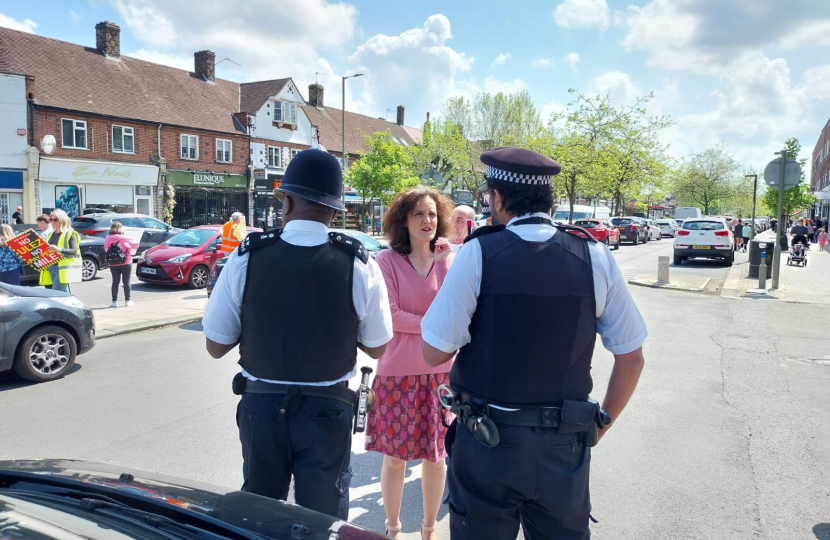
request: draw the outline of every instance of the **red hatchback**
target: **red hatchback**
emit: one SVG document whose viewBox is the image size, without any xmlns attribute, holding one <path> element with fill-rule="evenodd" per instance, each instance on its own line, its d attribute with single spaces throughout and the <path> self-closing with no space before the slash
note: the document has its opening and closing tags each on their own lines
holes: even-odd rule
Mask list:
<svg viewBox="0 0 830 540">
<path fill-rule="evenodd" d="M 145 251 L 139 259 L 136 270 L 136 275 L 141 282 L 180 285 L 185 284 L 194 289 L 203 288 L 207 285 L 211 271 L 217 260 L 225 256 L 219 248 L 222 226 L 216 225 L 206 225 L 191 228 L 172 237 L 161 244 Z M 247 227 L 247 232 L 261 232 L 260 228 Z"/>
<path fill-rule="evenodd" d="M 600 219 L 584 219 L 575 221 L 574 225 L 582 228 L 589 232 L 597 241 L 604 243 L 610 248 L 619 249 L 620 245 L 620 231 L 606 220 Z"/>
</svg>

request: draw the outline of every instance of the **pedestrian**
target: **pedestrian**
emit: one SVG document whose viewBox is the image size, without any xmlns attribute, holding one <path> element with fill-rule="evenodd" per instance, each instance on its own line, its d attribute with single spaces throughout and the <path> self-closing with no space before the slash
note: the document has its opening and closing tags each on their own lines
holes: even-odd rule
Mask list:
<svg viewBox="0 0 830 540">
<path fill-rule="evenodd" d="M 814 237 L 815 229 L 811 219 L 805 219 L 805 226 L 807 230 L 807 245 L 809 246 L 811 242 L 815 241 Z"/>
<path fill-rule="evenodd" d="M 799 243 L 803 244 L 807 248 L 809 249 L 809 243 L 807 237 L 807 233 L 808 231 L 803 218 L 799 218 L 796 225 L 791 228 L 790 233 L 792 236 L 791 244 Z"/>
<path fill-rule="evenodd" d="M 15 211 L 12 215 L 12 224 L 24 224 L 23 214 L 23 210 L 22 206 L 18 206 Z"/>
<path fill-rule="evenodd" d="M 243 222 L 244 215 L 239 212 L 234 212 L 228 222 L 224 224 L 222 229 L 221 244 L 221 249 L 227 256 L 236 249 L 247 234 Z"/>
<path fill-rule="evenodd" d="M 774 231 L 772 232 L 776 232 L 777 224 L 778 222 L 776 218 L 772 218 L 770 221 L 771 229 Z"/>
<path fill-rule="evenodd" d="M 52 289 L 70 293 L 70 283 L 78 283 L 82 281 L 82 260 L 80 252 L 80 235 L 71 228 L 71 221 L 66 212 L 60 209 L 54 209 L 50 215 L 50 220 L 53 230 L 47 241 L 49 250 L 58 253 L 63 257 L 57 263 L 52 265 L 46 270 L 40 272 L 40 285 L 51 285 Z"/>
<path fill-rule="evenodd" d="M 41 214 L 36 219 L 36 224 L 38 228 L 38 233 L 44 240 L 48 240 L 54 230 L 50 224 L 50 219 L 49 215 Z"/>
<path fill-rule="evenodd" d="M 742 252 L 746 252 L 749 245 L 750 240 L 751 226 L 748 222 L 744 224 L 741 232 L 742 236 Z"/>
<path fill-rule="evenodd" d="M 385 281 L 377 264 L 368 255 L 361 243 L 342 233 L 330 233 L 328 227 L 337 211 L 345 211 L 341 198 L 343 186 L 342 173 L 338 160 L 324 150 L 308 149 L 298 153 L 289 164 L 275 195 L 283 202 L 284 229 L 252 234 L 229 256 L 206 307 L 202 322 L 208 354 L 219 359 L 239 344 L 241 372 L 233 380 L 234 393 L 242 396 L 236 413 L 243 456 L 243 491 L 286 501 L 293 474 L 295 501 L 299 505 L 346 520 L 349 508 L 350 456 L 355 393 L 348 389 L 348 382 L 356 373 L 357 348 L 377 360 L 394 334 Z"/>
<path fill-rule="evenodd" d="M 817 242 L 820 248 L 820 251 L 823 251 L 828 243 L 828 234 L 824 226 L 820 231 L 817 238 Z"/>
<path fill-rule="evenodd" d="M 813 241 L 817 243 L 818 236 L 820 232 L 820 231 L 824 226 L 824 224 L 820 217 L 821 216 L 816 216 L 813 223 L 814 227 L 814 236 Z"/>
<path fill-rule="evenodd" d="M 516 538 L 521 523 L 526 538 L 589 539 L 589 475 L 590 449 L 618 419 L 634 390 L 644 364 L 642 346 L 647 334 L 645 324 L 627 289 L 620 270 L 607 247 L 591 238 L 563 232 L 575 228 L 554 224 L 549 214 L 553 203 L 552 177 L 562 169 L 556 162 L 526 148 L 498 148 L 481 154 L 494 227 L 478 229 L 456 256 L 444 284 L 421 323 L 425 361 L 434 367 L 449 361 L 459 351 L 450 374 L 450 389 L 441 389 L 457 415 L 447 434 L 450 530 L 452 538 L 499 539 Z M 603 407 L 588 398 L 592 387 L 591 364 L 597 332 L 615 359 Z"/>
<path fill-rule="evenodd" d="M 124 231 L 122 223 L 118 221 L 113 221 L 108 235 L 105 240 L 104 246 L 106 259 L 109 265 L 112 276 L 112 282 L 111 291 L 112 301 L 110 308 L 118 308 L 118 294 L 119 284 L 123 284 L 126 307 L 132 307 L 136 304 L 131 300 L 131 292 L 130 281 L 132 273 L 132 255 L 138 247 L 138 244 L 132 241 L 124 235 Z"/>
<path fill-rule="evenodd" d="M 21 271 L 20 267 L 23 262 L 22 258 L 11 248 L 6 244 L 16 236 L 11 226 L 3 223 L 0 227 L 0 282 L 12 285 L 20 285 L 20 277 Z"/>
<path fill-rule="evenodd" d="M 451 249 L 455 254 L 461 247 L 465 239 L 471 231 L 468 230 L 468 222 L 472 223 L 475 219 L 475 213 L 474 209 L 466 205 L 459 205 L 453 210 L 452 217 L 452 223 L 449 240 Z"/>
<path fill-rule="evenodd" d="M 450 233 L 454 214 L 452 201 L 435 189 L 420 185 L 402 192 L 392 201 L 384 217 L 384 227 L 392 249 L 381 251 L 376 258 L 386 283 L 392 315 L 394 334 L 385 353 L 379 360 L 373 388 L 380 404 L 369 415 L 365 449 L 384 454 L 380 480 L 384 508 L 386 515 L 386 535 L 392 538 L 400 538 L 401 528 L 400 516 L 407 462 L 422 460 L 423 520 L 421 526 L 421 536 L 426 540 L 435 540 L 436 519 L 441 504 L 445 482 L 445 420 L 436 389 L 443 384 L 448 384 L 449 363 L 435 368 L 428 366 L 423 360 L 420 322 L 440 288 L 451 265 L 451 244 L 444 236 Z"/>
<path fill-rule="evenodd" d="M 737 223 L 734 228 L 735 246 L 736 251 L 742 251 L 743 247 L 743 230 L 744 226 L 741 219 L 738 219 Z"/>
</svg>

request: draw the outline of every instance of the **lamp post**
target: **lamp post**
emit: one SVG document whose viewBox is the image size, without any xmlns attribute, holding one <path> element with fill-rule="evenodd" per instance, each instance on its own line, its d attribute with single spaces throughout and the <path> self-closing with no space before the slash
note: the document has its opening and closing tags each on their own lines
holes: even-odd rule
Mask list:
<svg viewBox="0 0 830 540">
<path fill-rule="evenodd" d="M 348 76 L 343 76 L 342 79 L 342 154 L 342 166 L 344 170 L 347 168 L 348 163 L 346 151 L 345 134 L 346 125 L 345 116 L 345 87 L 346 79 L 363 76 L 362 72 Z M 346 227 L 346 213 L 345 209 L 342 213 L 342 226 L 344 230 Z M 345 189 L 342 193 L 342 201 L 345 207 Z"/>
<path fill-rule="evenodd" d="M 753 178 L 753 194 L 752 215 L 752 219 L 750 229 L 750 246 L 754 238 L 755 230 L 756 206 L 757 186 L 757 182 L 758 176 L 756 173 L 751 175 L 745 175 L 745 178 Z"/>
</svg>

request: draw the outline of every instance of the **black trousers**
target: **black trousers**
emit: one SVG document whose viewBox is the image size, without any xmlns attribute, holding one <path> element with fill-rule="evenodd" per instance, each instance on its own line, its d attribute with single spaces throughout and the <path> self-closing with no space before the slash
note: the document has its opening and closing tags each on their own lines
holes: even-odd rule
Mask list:
<svg viewBox="0 0 830 540">
<path fill-rule="evenodd" d="M 125 301 L 129 301 L 131 296 L 130 282 L 132 273 L 132 264 L 125 264 L 127 265 L 110 266 L 110 270 L 112 275 L 112 285 L 111 290 L 113 303 L 117 301 L 119 284 L 123 282 Z"/>
<path fill-rule="evenodd" d="M 455 429 L 455 439 L 451 446 L 447 479 L 449 491 L 451 540 L 475 540 L 516 538 L 521 523 L 526 539 L 586 540 L 590 538 L 589 523 L 590 502 L 589 487 L 590 449 L 581 444 L 578 435 L 558 435 L 555 429 L 506 426 L 498 425 L 501 441 L 497 448 L 485 448 L 464 425 L 454 424 L 447 436 L 449 442 Z"/>
<path fill-rule="evenodd" d="M 292 474 L 294 478 L 295 500 L 297 504 L 344 520 L 348 520 L 349 500 L 349 489 L 352 473 L 350 462 L 353 407 L 335 399 L 307 396 L 296 396 L 291 399 L 284 415 L 280 414 L 285 394 L 244 393 L 238 407 L 237 419 L 243 456 L 243 491 L 282 500 L 287 500 Z"/>
</svg>

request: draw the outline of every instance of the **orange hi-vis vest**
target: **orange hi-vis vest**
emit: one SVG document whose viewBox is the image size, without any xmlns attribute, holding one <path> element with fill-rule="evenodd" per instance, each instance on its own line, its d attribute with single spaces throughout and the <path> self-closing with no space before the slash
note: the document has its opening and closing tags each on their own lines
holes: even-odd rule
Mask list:
<svg viewBox="0 0 830 540">
<path fill-rule="evenodd" d="M 222 233 L 221 249 L 227 256 L 238 247 L 240 242 L 233 233 L 235 232 L 235 227 L 241 227 L 241 225 L 235 225 L 231 220 L 223 226 Z"/>
</svg>

